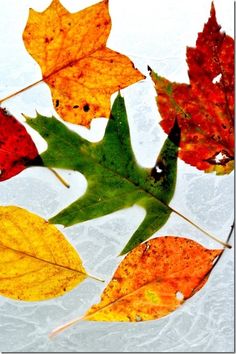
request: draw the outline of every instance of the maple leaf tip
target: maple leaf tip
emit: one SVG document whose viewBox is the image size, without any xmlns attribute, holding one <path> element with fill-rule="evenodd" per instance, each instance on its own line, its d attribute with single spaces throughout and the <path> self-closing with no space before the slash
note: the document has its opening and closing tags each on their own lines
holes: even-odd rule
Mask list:
<svg viewBox="0 0 236 354">
<path fill-rule="evenodd" d="M 212 1 L 211 5 L 210 16 L 210 20 L 214 20 L 217 24 L 216 14 L 216 11 L 214 3 L 214 1 Z"/>
<path fill-rule="evenodd" d="M 152 69 L 148 64 L 147 68 L 150 75 L 154 72 L 153 71 Z"/>
<path fill-rule="evenodd" d="M 101 2 L 93 5 L 94 6 L 95 6 L 99 4 L 101 5 L 105 5 L 107 8 L 108 10 L 109 4 L 109 0 L 101 0 L 103 1 L 99 1 Z"/>
<path fill-rule="evenodd" d="M 40 13 L 36 11 L 32 8 L 29 8 L 29 17 L 35 15 L 33 14 L 38 14 Z M 23 34 L 24 36 L 24 33 Z"/>
<path fill-rule="evenodd" d="M 213 2 L 212 0 L 211 5 L 211 13 L 215 14 L 216 11 L 215 10 L 214 0 Z"/>
<path fill-rule="evenodd" d="M 61 2 L 58 0 L 52 0 L 50 6 L 57 5 L 57 6 L 60 5 L 62 6 Z"/>
</svg>

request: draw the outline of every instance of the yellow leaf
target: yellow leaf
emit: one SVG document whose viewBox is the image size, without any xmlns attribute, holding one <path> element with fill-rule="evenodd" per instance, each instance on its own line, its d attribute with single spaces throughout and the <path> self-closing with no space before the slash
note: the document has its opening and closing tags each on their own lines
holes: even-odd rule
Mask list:
<svg viewBox="0 0 236 354">
<path fill-rule="evenodd" d="M 36 301 L 50 299 L 62 295 L 72 289 L 84 280 L 87 276 L 86 272 L 82 265 L 81 259 L 76 251 L 68 242 L 63 235 L 57 228 L 38 216 L 18 207 L 10 206 L 5 207 L 0 207 L 0 232 L 1 236 L 0 241 L 0 294 L 13 299 L 28 301 Z"/>
<path fill-rule="evenodd" d="M 74 123 L 89 126 L 92 119 L 96 117 L 109 117 L 110 111 L 110 98 L 111 94 L 144 78 L 138 70 L 134 68 L 133 64 L 127 57 L 107 48 L 106 44 L 111 28 L 111 21 L 108 10 L 108 1 L 103 1 L 76 13 L 70 13 L 60 4 L 59 0 L 53 0 L 50 6 L 43 12 L 39 13 L 31 9 L 29 14 L 29 18 L 23 36 L 24 42 L 27 50 L 39 64 L 42 70 L 43 79 L 51 88 L 54 106 L 59 115 L 65 120 Z"/>
</svg>

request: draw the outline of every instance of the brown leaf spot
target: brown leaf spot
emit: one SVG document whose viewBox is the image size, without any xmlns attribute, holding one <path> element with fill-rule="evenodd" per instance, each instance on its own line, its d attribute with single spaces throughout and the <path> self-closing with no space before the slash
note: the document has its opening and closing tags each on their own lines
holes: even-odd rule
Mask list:
<svg viewBox="0 0 236 354">
<path fill-rule="evenodd" d="M 89 112 L 90 108 L 89 104 L 85 104 L 83 108 L 84 112 Z"/>
</svg>

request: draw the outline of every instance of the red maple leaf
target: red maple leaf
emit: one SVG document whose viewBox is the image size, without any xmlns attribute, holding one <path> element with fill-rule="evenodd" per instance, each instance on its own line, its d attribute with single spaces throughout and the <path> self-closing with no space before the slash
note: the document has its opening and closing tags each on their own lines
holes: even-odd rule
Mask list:
<svg viewBox="0 0 236 354">
<path fill-rule="evenodd" d="M 0 170 L 1 172 L 0 177 L 0 181 L 6 180 L 18 174 L 30 165 L 36 164 L 40 166 L 41 162 L 38 151 L 31 137 L 23 125 L 15 118 L 8 113 L 5 109 L 0 108 Z"/>
<path fill-rule="evenodd" d="M 188 75 L 189 73 L 190 84 L 179 83 L 171 82 L 164 78 L 156 74 L 150 69 L 152 78 L 155 84 L 156 90 L 158 94 L 157 101 L 159 111 L 162 117 L 161 125 L 165 132 L 168 134 L 177 117 L 181 131 L 181 140 L 179 156 L 187 163 L 207 172 L 211 172 L 215 171 L 218 174 L 230 173 L 234 166 L 233 162 L 234 156 L 234 48 L 234 42 L 232 38 L 221 31 L 221 27 L 217 22 L 214 4 L 212 3 L 210 17 L 203 30 L 198 36 L 196 48 L 187 48 L 187 63 L 189 67 Z"/>
</svg>

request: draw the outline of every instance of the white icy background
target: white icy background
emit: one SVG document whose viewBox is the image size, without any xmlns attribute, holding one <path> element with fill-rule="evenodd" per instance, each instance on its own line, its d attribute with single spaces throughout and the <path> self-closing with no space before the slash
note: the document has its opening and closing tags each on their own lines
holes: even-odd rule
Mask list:
<svg viewBox="0 0 236 354">
<path fill-rule="evenodd" d="M 38 303 L 19 302 L 0 297 L 0 351 L 57 352 L 125 352 L 129 351 L 150 352 L 233 352 L 233 250 L 227 250 L 204 288 L 178 310 L 163 319 L 142 323 L 81 323 L 52 340 L 48 340 L 48 333 L 57 326 L 82 314 L 93 304 L 99 301 L 100 295 L 106 284 L 100 284 L 88 279 L 71 292 L 60 298 Z M 194 47 L 198 31 L 202 29 L 209 16 L 211 1 L 167 0 L 110 0 L 110 9 L 113 22 L 113 28 L 108 43 L 109 47 L 130 56 L 140 70 L 147 74 L 147 63 L 160 74 L 172 80 L 188 83 L 187 68 L 185 61 L 186 45 Z M 233 174 L 221 177 L 205 174 L 179 160 L 178 184 L 171 206 L 222 239 L 226 239 L 233 217 Z M 80 253 L 87 271 L 109 281 L 121 259 L 116 257 L 144 217 L 144 210 L 136 206 L 108 216 L 65 229 L 64 234 Z M 41 78 L 40 68 L 25 50 L 21 37 L 27 18 L 29 7 L 44 11 L 50 0 L 1 0 L 0 23 L 0 98 L 24 87 Z M 78 173 L 59 171 L 71 184 L 70 191 L 63 187 L 48 170 L 41 168 L 31 168 L 12 179 L 0 184 L 0 205 L 20 205 L 48 219 L 82 194 L 86 188 L 86 179 Z M 122 91 L 126 101 L 130 124 L 133 148 L 139 163 L 145 166 L 152 166 L 166 136 L 158 125 L 160 119 L 155 102 L 155 94 L 151 80 L 147 79 Z M 23 122 L 22 113 L 35 117 L 35 110 L 49 116 L 54 114 L 49 88 L 42 83 L 26 92 L 2 104 Z M 208 247 L 220 246 L 209 239 L 180 218 L 173 214 L 166 225 L 156 235 L 171 235 L 186 236 Z M 218 21 L 226 32 L 233 37 L 233 0 L 215 0 Z M 106 119 L 94 120 L 90 132 L 81 126 L 75 129 L 93 142 L 103 137 Z M 76 11 L 96 2 L 85 0 L 64 0 L 63 4 L 72 11 Z M 37 135 L 32 134 L 41 152 L 47 146 Z"/>
</svg>

